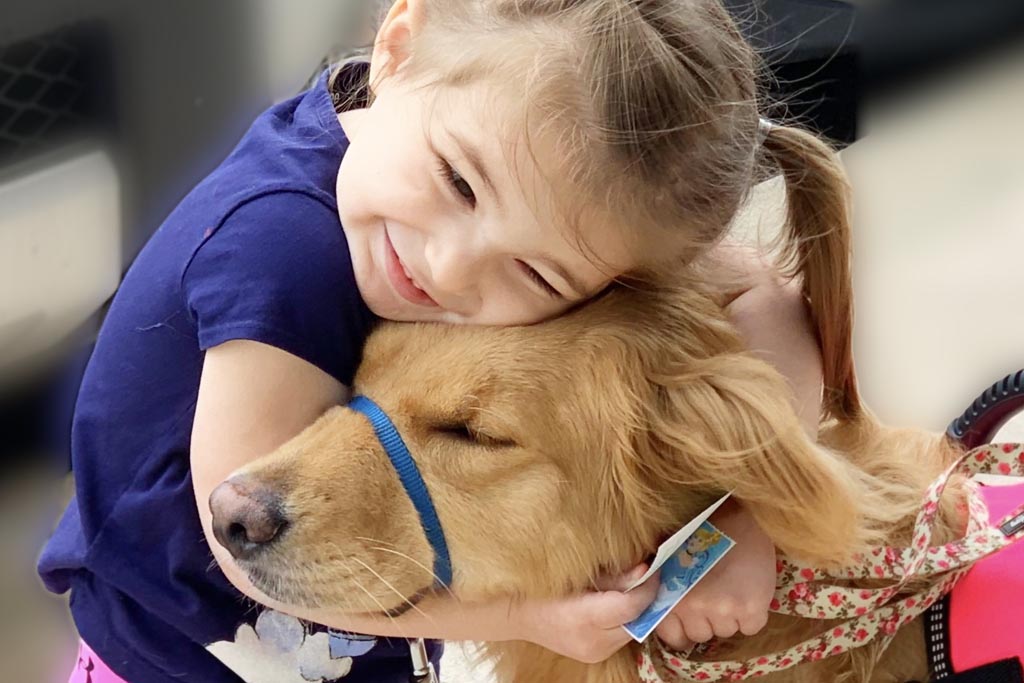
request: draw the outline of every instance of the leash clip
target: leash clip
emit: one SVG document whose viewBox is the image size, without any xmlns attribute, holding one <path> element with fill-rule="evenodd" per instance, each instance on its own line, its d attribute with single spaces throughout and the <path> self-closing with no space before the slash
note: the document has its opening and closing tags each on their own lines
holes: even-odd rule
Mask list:
<svg viewBox="0 0 1024 683">
<path fill-rule="evenodd" d="M 413 671 L 409 683 L 439 683 L 435 668 L 429 658 L 424 640 L 420 638 L 409 640 L 410 653 L 413 666 Z"/>
</svg>

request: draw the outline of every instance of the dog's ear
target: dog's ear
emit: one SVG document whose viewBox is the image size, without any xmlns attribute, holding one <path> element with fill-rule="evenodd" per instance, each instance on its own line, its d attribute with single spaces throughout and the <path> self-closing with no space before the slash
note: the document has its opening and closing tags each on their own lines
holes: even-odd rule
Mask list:
<svg viewBox="0 0 1024 683">
<path fill-rule="evenodd" d="M 834 451 L 816 445 L 801 427 L 791 403 L 791 390 L 783 378 L 765 363 L 746 354 L 732 353 L 687 362 L 685 367 L 649 376 L 657 395 L 649 415 L 649 458 L 660 464 L 651 474 L 672 485 L 729 491 L 745 505 L 783 553 L 808 561 L 829 564 L 840 562 L 878 540 L 879 518 L 870 508 L 883 500 L 878 484 Z"/>
</svg>

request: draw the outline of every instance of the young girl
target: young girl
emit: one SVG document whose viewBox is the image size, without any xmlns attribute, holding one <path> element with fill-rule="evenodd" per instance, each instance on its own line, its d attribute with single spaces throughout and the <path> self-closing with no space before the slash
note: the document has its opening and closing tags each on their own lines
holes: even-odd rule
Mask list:
<svg viewBox="0 0 1024 683">
<path fill-rule="evenodd" d="M 848 347 L 850 314 L 846 244 L 845 187 L 830 150 L 811 136 L 787 127 L 758 125 L 753 54 L 716 0 L 397 0 L 380 28 L 370 63 L 349 63 L 307 92 L 262 114 L 229 158 L 185 198 L 139 255 L 113 302 L 84 379 L 74 418 L 73 452 L 77 491 L 38 565 L 48 589 L 71 592 L 71 609 L 82 640 L 75 681 L 157 683 L 241 680 L 223 663 L 244 657 L 248 681 L 406 681 L 410 668 L 405 642 L 346 636 L 338 631 L 462 640 L 528 639 L 583 661 L 602 660 L 628 641 L 619 625 L 637 616 L 654 597 L 655 583 L 628 594 L 619 591 L 627 575 L 591 594 L 558 601 L 470 605 L 438 595 L 398 618 L 338 614 L 329 607 L 296 615 L 334 628 L 308 626 L 273 611 L 212 537 L 207 499 L 230 472 L 282 444 L 332 405 L 345 401 L 364 340 L 376 318 L 496 325 L 530 324 L 559 315 L 607 288 L 620 276 L 657 278 L 701 271 L 718 280 L 741 279 L 729 308 L 752 345 L 792 380 L 797 407 L 813 431 L 821 405 L 822 342 L 826 411 L 840 415 L 858 410 Z M 773 547 L 742 510 L 735 507 L 714 519 L 740 545 L 658 631 L 670 645 L 755 631 L 764 624 L 774 578 Z M 785 287 L 774 272 L 738 251 L 717 245 L 766 159 L 786 176 L 789 195 L 788 252 L 803 276 L 803 291 Z"/>
</svg>

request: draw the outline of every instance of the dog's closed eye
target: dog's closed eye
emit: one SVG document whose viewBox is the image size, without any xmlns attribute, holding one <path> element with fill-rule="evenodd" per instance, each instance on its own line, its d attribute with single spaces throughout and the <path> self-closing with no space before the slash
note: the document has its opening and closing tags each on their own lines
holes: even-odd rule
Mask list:
<svg viewBox="0 0 1024 683">
<path fill-rule="evenodd" d="M 517 445 L 514 440 L 499 437 L 489 434 L 483 430 L 467 422 L 454 421 L 437 424 L 433 426 L 433 431 L 438 435 L 449 440 L 493 448 L 509 448 Z"/>
<path fill-rule="evenodd" d="M 468 424 L 469 423 L 449 423 L 439 424 L 434 426 L 434 431 L 443 436 L 456 440 L 474 441 L 475 437 Z"/>
</svg>

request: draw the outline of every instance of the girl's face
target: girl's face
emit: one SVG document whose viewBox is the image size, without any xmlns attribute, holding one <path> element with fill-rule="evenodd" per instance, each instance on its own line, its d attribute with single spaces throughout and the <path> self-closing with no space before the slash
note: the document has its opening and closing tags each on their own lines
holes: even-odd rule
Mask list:
<svg viewBox="0 0 1024 683">
<path fill-rule="evenodd" d="M 496 325 L 529 324 L 556 316 L 602 290 L 611 278 L 629 268 L 625 239 L 598 220 L 584 228 L 583 240 L 600 258 L 601 266 L 584 254 L 559 226 L 552 197 L 529 153 L 510 154 L 512 142 L 502 131 L 511 130 L 496 92 L 505 88 L 469 85 L 431 97 L 428 89 L 417 89 L 395 76 L 378 85 L 372 107 L 340 115 L 350 144 L 339 171 L 337 190 L 340 217 L 346 233 L 359 290 L 372 311 L 383 318 L 405 321 L 434 321 Z"/>
</svg>

